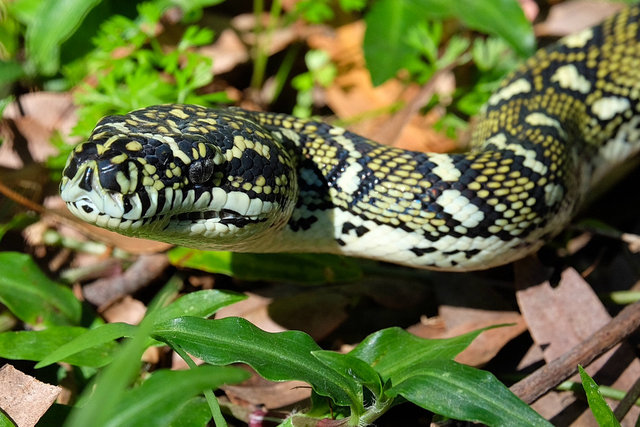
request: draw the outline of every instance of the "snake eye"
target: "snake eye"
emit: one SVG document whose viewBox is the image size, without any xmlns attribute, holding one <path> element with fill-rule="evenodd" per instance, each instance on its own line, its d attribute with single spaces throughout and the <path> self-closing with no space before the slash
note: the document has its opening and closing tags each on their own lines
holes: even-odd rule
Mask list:
<svg viewBox="0 0 640 427">
<path fill-rule="evenodd" d="M 202 160 L 191 163 L 189 170 L 189 178 L 191 182 L 196 184 L 200 184 L 204 183 L 210 179 L 214 171 L 214 162 L 210 159 L 202 159 Z"/>
</svg>

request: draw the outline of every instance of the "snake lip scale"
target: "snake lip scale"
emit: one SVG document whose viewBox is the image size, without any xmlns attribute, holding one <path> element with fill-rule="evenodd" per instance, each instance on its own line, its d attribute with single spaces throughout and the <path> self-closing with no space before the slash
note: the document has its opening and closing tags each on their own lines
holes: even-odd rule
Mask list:
<svg viewBox="0 0 640 427">
<path fill-rule="evenodd" d="M 385 146 L 338 127 L 283 114 L 248 111 L 236 108 L 210 109 L 194 105 L 159 105 L 101 119 L 88 140 L 76 147 L 70 155 L 60 185 L 61 195 L 71 212 L 86 221 L 128 235 L 143 237 L 197 248 L 249 252 L 329 252 L 376 259 L 421 268 L 462 271 L 498 266 L 530 254 L 563 229 L 588 197 L 594 185 L 637 155 L 640 145 L 640 7 L 632 6 L 597 26 L 569 36 L 540 51 L 507 77 L 485 105 L 474 129 L 470 152 L 458 154 L 419 153 Z"/>
</svg>

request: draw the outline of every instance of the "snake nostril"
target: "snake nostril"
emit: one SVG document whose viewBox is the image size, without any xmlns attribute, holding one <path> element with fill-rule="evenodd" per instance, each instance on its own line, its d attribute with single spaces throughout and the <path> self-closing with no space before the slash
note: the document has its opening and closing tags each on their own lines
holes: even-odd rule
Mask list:
<svg viewBox="0 0 640 427">
<path fill-rule="evenodd" d="M 82 178 L 79 183 L 79 187 L 87 191 L 91 191 L 92 190 L 92 186 L 93 174 L 94 173 L 93 168 L 89 168 L 85 169 L 84 174 Z"/>
</svg>

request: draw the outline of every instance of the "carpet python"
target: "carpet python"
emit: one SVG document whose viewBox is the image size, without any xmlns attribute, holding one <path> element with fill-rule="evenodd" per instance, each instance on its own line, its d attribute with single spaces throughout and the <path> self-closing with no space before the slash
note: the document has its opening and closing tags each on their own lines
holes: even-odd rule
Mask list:
<svg viewBox="0 0 640 427">
<path fill-rule="evenodd" d="M 535 54 L 501 84 L 485 106 L 473 134 L 470 152 L 458 154 L 440 154 L 413 152 L 382 145 L 338 127 L 283 114 L 248 111 L 236 108 L 210 109 L 194 105 L 157 105 L 100 120 L 89 139 L 74 149 L 64 171 L 59 191 L 71 212 L 90 223 L 128 235 L 143 237 L 197 248 L 246 252 L 328 252 L 375 259 L 416 267 L 458 271 L 488 268 L 513 261 L 533 252 L 566 226 L 594 185 L 640 150 L 640 7 L 630 7 L 600 25 L 569 36 Z"/>
</svg>

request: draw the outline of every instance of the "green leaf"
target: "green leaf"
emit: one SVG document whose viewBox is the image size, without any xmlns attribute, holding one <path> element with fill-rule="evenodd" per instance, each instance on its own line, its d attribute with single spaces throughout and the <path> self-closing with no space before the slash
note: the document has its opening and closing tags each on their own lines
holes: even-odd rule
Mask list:
<svg viewBox="0 0 640 427">
<path fill-rule="evenodd" d="M 301 380 L 310 384 L 318 394 L 331 397 L 338 405 L 357 407 L 363 405 L 359 398 L 359 385 L 354 381 L 349 381 L 317 359 L 310 353 L 321 349 L 308 334 L 297 331 L 287 331 L 279 333 L 270 333 L 263 331 L 244 319 L 232 317 L 214 320 L 208 320 L 191 317 L 182 317 L 155 324 L 153 337 L 174 346 L 178 346 L 190 354 L 215 365 L 226 365 L 239 362 L 249 364 L 263 377 L 272 381 Z"/>
<path fill-rule="evenodd" d="M 15 424 L 2 412 L 0 412 L 0 427 L 15 427 Z"/>
<path fill-rule="evenodd" d="M 243 294 L 230 291 L 220 290 L 212 290 L 205 290 L 192 292 L 182 296 L 167 306 L 160 309 L 156 315 L 155 321 L 158 322 L 181 316 L 186 316 L 201 317 L 205 318 L 211 316 L 221 308 L 243 300 L 248 297 Z"/>
<path fill-rule="evenodd" d="M 413 29 L 426 20 L 437 20 L 449 17 L 456 17 L 472 29 L 499 36 L 506 41 L 523 57 L 529 56 L 534 52 L 535 40 L 531 24 L 526 18 L 517 0 L 461 0 L 454 2 L 443 0 L 381 0 L 374 3 L 365 17 L 366 29 L 363 48 L 367 65 L 374 85 L 379 85 L 395 75 L 400 69 L 407 68 L 414 60 L 420 49 L 411 45 L 409 37 Z"/>
<path fill-rule="evenodd" d="M 146 316 L 137 327 L 135 335 L 120 347 L 111 364 L 99 372 L 90 386 L 86 387 L 81 399 L 85 399 L 84 405 L 75 407 L 66 421 L 66 425 L 73 427 L 83 427 L 89 425 L 104 425 L 112 417 L 114 408 L 116 407 L 127 387 L 139 373 L 140 360 L 149 340 L 149 334 L 152 329 L 154 316 L 152 314 Z M 163 305 L 157 302 L 152 301 L 150 305 Z"/>
<path fill-rule="evenodd" d="M 578 365 L 578 368 L 584 390 L 591 410 L 599 426 L 612 426 L 610 427 L 621 426 L 611 409 L 604 399 L 596 383 L 583 368 L 582 366 Z"/>
<path fill-rule="evenodd" d="M 0 257 L 0 302 L 7 306 L 11 312 L 23 321 L 32 325 L 42 324 L 47 325 L 74 325 L 79 323 L 81 316 L 81 304 L 75 297 L 71 290 L 52 281 L 43 274 L 28 255 L 15 252 L 1 252 Z"/>
<path fill-rule="evenodd" d="M 194 369 L 179 371 L 160 370 L 156 372 L 140 386 L 124 393 L 105 424 L 105 426 L 165 426 L 175 419 L 176 415 L 182 411 L 182 407 L 186 404 L 196 395 L 207 389 L 215 389 L 224 384 L 234 384 L 245 380 L 251 375 L 246 371 L 238 368 L 226 367 L 201 366 Z"/>
<path fill-rule="evenodd" d="M 434 359 L 452 359 L 469 345 L 484 329 L 479 330 L 455 337 L 446 339 L 425 339 L 417 337 L 400 328 L 395 327 L 378 331 L 368 336 L 348 354 L 366 362 L 376 370 L 384 380 L 390 379 L 395 383 L 399 374 L 417 364 Z"/>
<path fill-rule="evenodd" d="M 205 399 L 201 396 L 197 396 L 192 398 L 180 407 L 177 410 L 172 420 L 167 424 L 169 427 L 198 426 L 206 427 L 208 424 L 212 417 L 209 407 Z"/>
<path fill-rule="evenodd" d="M 21 65 L 14 61 L 6 61 L 0 60 L 0 86 L 9 85 L 11 84 L 25 75 L 25 73 Z"/>
<path fill-rule="evenodd" d="M 30 58 L 32 58 L 43 75 L 53 75 L 58 71 L 59 65 L 60 45 L 72 35 L 92 8 L 98 4 L 101 0 L 59 0 L 55 1 L 42 1 L 26 33 L 26 48 Z"/>
<path fill-rule="evenodd" d="M 492 426 L 552 426 L 548 422 L 516 396 L 490 373 L 457 363 L 451 360 L 440 359 L 420 363 L 406 368 L 398 376 L 401 380 L 385 393 L 390 396 L 399 395 L 421 407 L 447 417 L 486 424 Z"/>
<path fill-rule="evenodd" d="M 362 272 L 356 263 L 348 258 L 327 254 L 253 254 L 212 251 L 205 251 L 178 247 L 169 251 L 168 255 L 171 263 L 175 266 L 198 269 L 204 271 L 229 275 L 241 280 L 252 281 L 261 280 L 313 285 L 357 280 L 362 277 Z"/>
<path fill-rule="evenodd" d="M 44 360 L 62 346 L 85 334 L 88 329 L 77 327 L 60 326 L 62 327 L 52 327 L 39 331 L 25 331 L 5 332 L 0 334 L 0 356 L 9 359 L 30 360 L 37 361 Z M 111 361 L 117 346 L 115 342 L 107 342 L 86 349 L 71 355 L 64 356 L 61 360 L 76 366 L 99 367 L 106 365 Z"/>
<path fill-rule="evenodd" d="M 535 39 L 531 24 L 525 15 L 518 1 L 514 0 L 457 0 L 455 10 L 461 20 L 470 28 L 501 37 L 506 41 L 523 57 L 531 56 L 535 48 Z"/>
<path fill-rule="evenodd" d="M 312 352 L 312 355 L 317 358 L 329 367 L 350 381 L 355 381 L 371 390 L 378 398 L 382 393 L 382 386 L 381 379 L 377 372 L 365 362 L 349 354 L 343 354 L 331 351 L 322 350 Z"/>
<path fill-rule="evenodd" d="M 78 353 L 97 347 L 111 343 L 115 344 L 114 340 L 127 336 L 132 336 L 137 327 L 123 323 L 110 323 L 91 329 L 69 341 L 61 345 L 42 359 L 34 368 L 41 368 L 59 361 L 65 360 Z"/>
<path fill-rule="evenodd" d="M 412 47 L 406 42 L 408 31 L 422 21 L 427 18 L 413 1 L 401 0 L 380 0 L 372 4 L 371 8 L 365 17 L 366 28 L 363 47 L 366 63 L 371 75 L 373 84 L 377 86 L 394 76 L 402 68 L 412 60 L 416 54 L 416 49 Z M 442 12 L 447 11 L 449 7 L 443 7 Z"/>
</svg>

